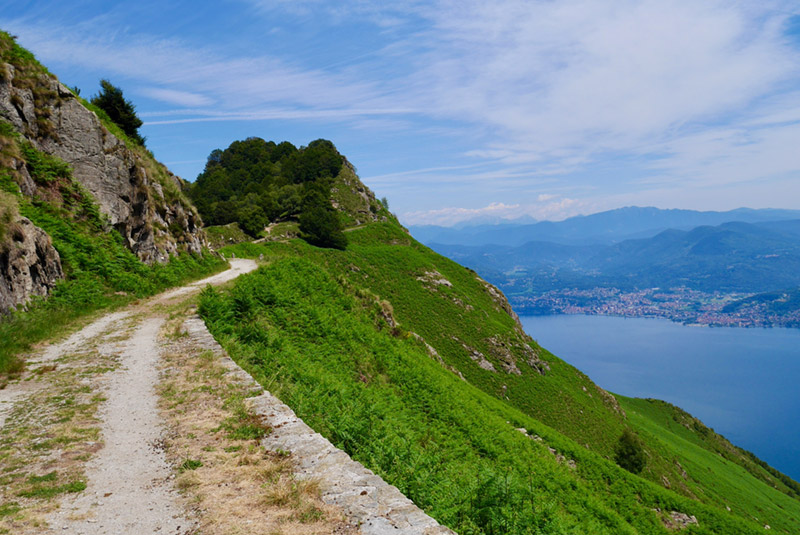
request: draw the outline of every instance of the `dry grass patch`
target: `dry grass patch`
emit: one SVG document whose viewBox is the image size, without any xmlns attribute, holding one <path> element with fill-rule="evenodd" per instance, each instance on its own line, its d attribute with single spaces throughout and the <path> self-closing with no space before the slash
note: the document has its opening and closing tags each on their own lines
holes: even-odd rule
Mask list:
<svg viewBox="0 0 800 535">
<path fill-rule="evenodd" d="M 97 350 L 97 343 L 89 343 L 82 351 L 62 356 L 54 362 L 41 365 L 23 373 L 19 381 L 25 383 L 26 394 L 19 399 L 8 414 L 5 424 L 0 431 L 0 534 L 26 535 L 43 533 L 47 525 L 45 518 L 59 507 L 59 499 L 66 495 L 83 491 L 86 487 L 85 464 L 102 446 L 98 413 L 99 406 L 105 399 L 101 392 L 102 375 L 118 367 L 116 355 Z"/>
<path fill-rule="evenodd" d="M 197 519 L 198 533 L 213 535 L 247 534 L 252 535 L 294 534 L 355 533 L 338 511 L 324 504 L 319 497 L 319 490 L 315 482 L 301 481 L 294 477 L 291 457 L 266 451 L 257 440 L 270 430 L 247 406 L 246 399 L 255 394 L 250 386 L 240 384 L 230 377 L 214 352 L 197 346 L 196 342 L 186 335 L 180 314 L 166 323 L 162 332 L 167 345 L 163 366 L 163 380 L 159 391 L 161 407 L 171 433 L 166 443 L 166 453 L 176 472 L 177 485 L 183 493 L 188 506 L 194 510 Z"/>
</svg>

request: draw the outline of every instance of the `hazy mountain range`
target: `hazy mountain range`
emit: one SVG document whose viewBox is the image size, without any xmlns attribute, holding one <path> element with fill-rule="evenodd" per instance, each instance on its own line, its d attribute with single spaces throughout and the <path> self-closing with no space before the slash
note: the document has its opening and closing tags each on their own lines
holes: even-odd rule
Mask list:
<svg viewBox="0 0 800 535">
<path fill-rule="evenodd" d="M 707 212 L 628 207 L 592 215 L 575 217 L 559 222 L 465 226 L 460 228 L 412 227 L 411 231 L 433 249 L 475 270 L 503 290 L 521 313 L 587 313 L 664 316 L 677 321 L 698 321 L 712 324 L 797 326 L 800 315 L 800 300 L 789 298 L 800 292 L 800 211 L 744 208 L 726 212 Z M 650 294 L 657 289 L 681 289 L 659 299 L 632 295 L 645 289 Z M 701 316 L 699 311 L 712 309 L 714 314 Z M 728 305 L 721 304 L 719 298 L 729 301 Z"/>
<path fill-rule="evenodd" d="M 800 210 L 758 209 L 741 208 L 724 212 L 671 209 L 667 210 L 650 207 L 626 207 L 589 215 L 572 217 L 558 222 L 545 221 L 530 223 L 528 219 L 496 224 L 481 223 L 473 225 L 465 223 L 455 227 L 427 226 L 410 226 L 409 230 L 419 240 L 426 244 L 493 245 L 519 246 L 532 241 L 543 241 L 574 245 L 609 244 L 629 239 L 650 237 L 668 229 L 688 230 L 702 225 L 715 225 L 735 221 L 751 223 L 796 219 L 800 219 Z"/>
</svg>

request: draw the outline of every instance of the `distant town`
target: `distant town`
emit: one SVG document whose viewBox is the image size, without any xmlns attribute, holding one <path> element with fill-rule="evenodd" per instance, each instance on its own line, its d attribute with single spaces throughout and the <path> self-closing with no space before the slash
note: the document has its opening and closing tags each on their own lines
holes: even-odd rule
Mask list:
<svg viewBox="0 0 800 535">
<path fill-rule="evenodd" d="M 591 289 L 568 289 L 554 290 L 538 295 L 510 296 L 511 305 L 521 314 L 540 315 L 569 314 L 602 315 L 630 317 L 663 318 L 686 324 L 739 327 L 800 327 L 800 310 L 778 313 L 769 310 L 764 303 L 745 303 L 735 307 L 727 306 L 753 295 L 741 293 L 710 293 L 684 288 L 653 288 L 634 291 L 624 291 L 614 288 L 595 288 Z"/>
</svg>

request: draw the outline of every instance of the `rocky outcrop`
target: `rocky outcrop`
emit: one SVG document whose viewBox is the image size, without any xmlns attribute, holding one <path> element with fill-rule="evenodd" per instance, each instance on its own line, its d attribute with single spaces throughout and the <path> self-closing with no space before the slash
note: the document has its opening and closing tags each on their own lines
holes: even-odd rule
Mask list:
<svg viewBox="0 0 800 535">
<path fill-rule="evenodd" d="M 356 226 L 387 219 L 385 215 L 380 214 L 382 207 L 371 190 L 364 185 L 358 177 L 355 168 L 344 156 L 343 166 L 339 174 L 334 180 L 331 190 L 331 202 L 334 208 L 343 213 L 347 224 Z"/>
<path fill-rule="evenodd" d="M 0 63 L 0 116 L 12 124 L 19 133 L 38 149 L 62 159 L 73 168 L 73 177 L 91 193 L 111 225 L 122 235 L 130 249 L 142 260 L 149 263 L 166 261 L 169 256 L 181 251 L 200 252 L 203 246 L 200 218 L 195 209 L 181 197 L 181 181 L 153 159 L 143 148 L 129 147 L 106 128 L 94 113 L 85 107 L 72 92 L 52 76 L 42 74 L 32 77 L 29 73 L 18 81 L 15 66 Z"/>
<path fill-rule="evenodd" d="M 0 314 L 6 313 L 27 302 L 31 297 L 47 295 L 57 281 L 64 277 L 59 254 L 53 246 L 50 237 L 42 230 L 26 218 L 21 218 L 6 230 L 4 239 L 0 243 Z"/>
</svg>

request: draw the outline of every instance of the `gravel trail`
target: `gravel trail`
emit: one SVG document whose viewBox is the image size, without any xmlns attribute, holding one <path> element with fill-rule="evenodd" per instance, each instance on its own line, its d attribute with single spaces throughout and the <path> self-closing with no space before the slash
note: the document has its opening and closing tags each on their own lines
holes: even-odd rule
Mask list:
<svg viewBox="0 0 800 535">
<path fill-rule="evenodd" d="M 122 343 L 122 369 L 112 374 L 106 389 L 107 400 L 101 411 L 104 446 L 87 466 L 88 488 L 73 501 L 65 502 L 51 525 L 71 533 L 90 535 L 149 533 L 182 534 L 191 531 L 191 522 L 184 517 L 170 478 L 171 470 L 159 446 L 163 430 L 157 407 L 157 397 L 154 389 L 158 379 L 157 363 L 159 359 L 158 334 L 164 319 L 148 318 L 143 321 L 129 339 Z"/>
<path fill-rule="evenodd" d="M 28 524 L 16 533 L 62 533 L 78 535 L 189 535 L 202 528 L 203 510 L 188 511 L 186 497 L 181 497 L 176 488 L 175 467 L 169 463 L 164 448 L 172 444 L 164 413 L 160 412 L 158 386 L 174 364 L 169 364 L 175 350 L 166 339 L 158 339 L 169 313 L 189 305 L 182 302 L 208 284 L 222 284 L 258 267 L 253 260 L 231 259 L 231 269 L 208 278 L 137 303 L 123 311 L 107 314 L 59 343 L 48 347 L 28 364 L 72 372 L 86 391 L 103 395 L 97 414 L 100 441 L 82 466 L 86 489 L 64 497 L 43 510 L 45 522 Z M 197 316 L 185 322 L 183 343 L 197 345 L 197 353 L 210 352 L 229 373 L 226 378 L 262 392 L 249 402 L 252 410 L 274 429 L 261 443 L 264 460 L 271 459 L 269 451 L 292 451 L 292 470 L 297 481 L 308 480 L 319 486 L 322 500 L 350 522 L 336 521 L 333 528 L 302 526 L 302 534 L 324 528 L 333 533 L 362 533 L 366 535 L 429 535 L 454 533 L 423 513 L 402 494 L 309 428 L 286 406 L 262 388 L 226 355 Z M 25 403 L 31 394 L 56 385 L 45 371 L 0 391 L 0 428 L 15 403 Z M 66 455 L 52 455 L 38 471 L 43 478 L 65 468 Z M 101 364 L 90 356 L 110 357 L 113 365 Z M 248 451 L 242 458 L 250 465 L 259 460 Z M 228 451 L 208 453 L 210 461 Z M 172 463 L 176 463 L 175 451 L 168 449 Z M 224 486 L 244 484 L 233 480 Z M 298 511 L 281 512 L 296 517 Z M 223 511 L 231 504 L 223 502 Z"/>
<path fill-rule="evenodd" d="M 159 381 L 158 364 L 161 356 L 158 336 L 165 319 L 151 315 L 140 322 L 129 339 L 119 343 L 121 369 L 111 373 L 103 390 L 107 400 L 101 410 L 101 430 L 104 446 L 87 465 L 88 488 L 74 498 L 65 501 L 50 522 L 52 529 L 84 535 L 137 534 L 157 533 L 171 535 L 190 533 L 194 523 L 185 516 L 174 487 L 172 471 L 161 447 L 165 430 L 158 411 L 156 387 Z M 196 292 L 208 284 L 222 284 L 256 268 L 254 260 L 232 259 L 230 269 L 192 284 L 156 296 L 150 303 L 161 303 Z M 76 346 L 95 338 L 112 327 L 117 327 L 132 314 L 124 312 L 105 316 L 60 344 L 46 351 L 43 360 L 51 360 Z"/>
</svg>

